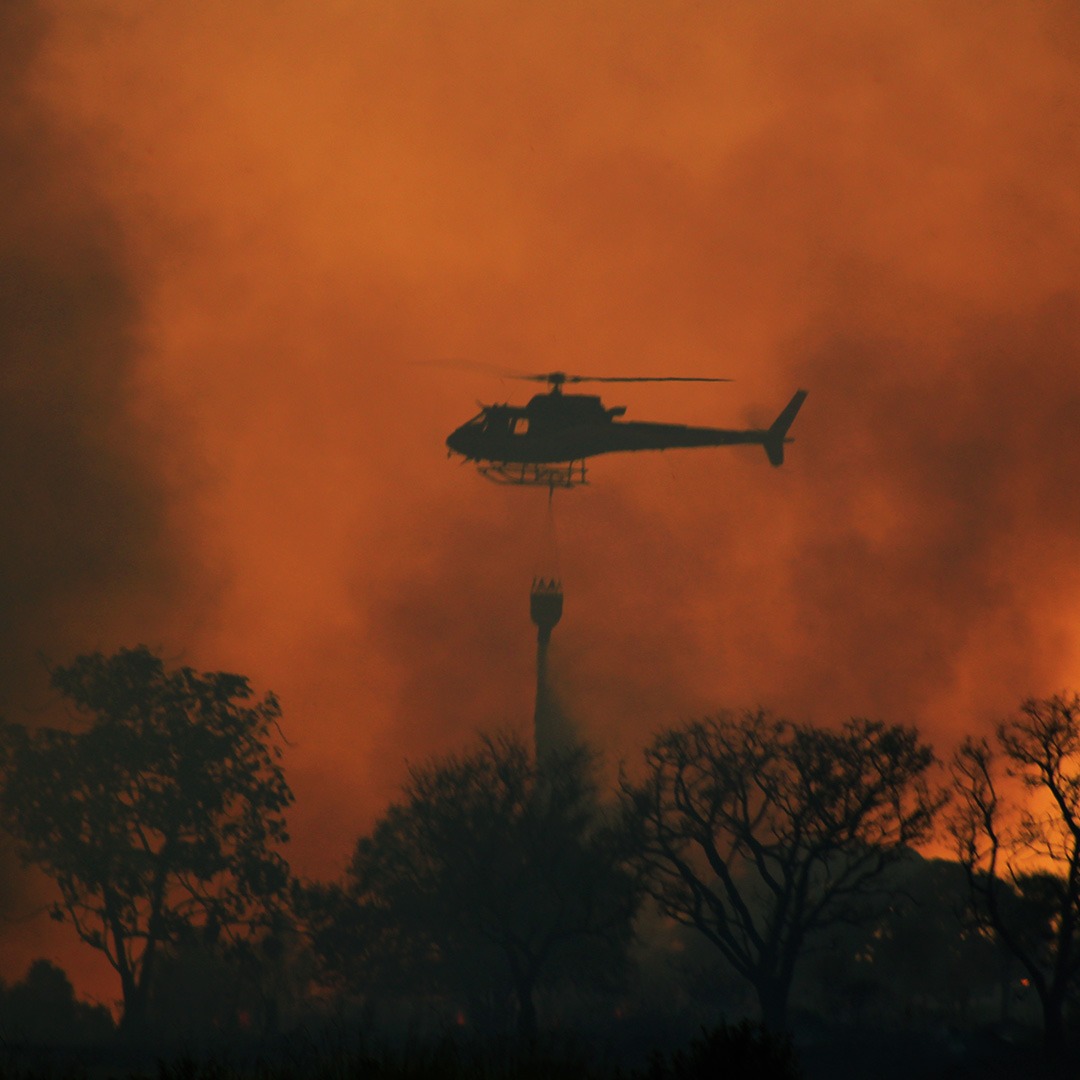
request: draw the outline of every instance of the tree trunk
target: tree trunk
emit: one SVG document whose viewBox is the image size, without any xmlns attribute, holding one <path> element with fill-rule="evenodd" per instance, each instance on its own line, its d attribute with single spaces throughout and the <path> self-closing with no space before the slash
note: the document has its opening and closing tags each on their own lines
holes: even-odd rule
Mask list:
<svg viewBox="0 0 1080 1080">
<path fill-rule="evenodd" d="M 783 1034 L 787 1033 L 788 1003 L 790 982 L 777 977 L 764 979 L 754 985 L 758 998 L 762 1024 L 769 1031 L 776 1034 Z"/>
<path fill-rule="evenodd" d="M 534 989 L 533 980 L 522 978 L 517 980 L 515 987 L 515 993 L 518 1005 L 517 1030 L 519 1039 L 526 1044 L 535 1042 L 538 1032 L 538 1018 L 533 995 Z"/>
<path fill-rule="evenodd" d="M 1011 955 L 1002 948 L 1000 954 L 999 979 L 1001 998 L 1001 1003 L 999 1023 L 1003 1029 L 1011 1019 L 1011 1011 L 1013 964 Z"/>
<path fill-rule="evenodd" d="M 148 1022 L 146 996 L 142 991 L 141 987 L 132 987 L 129 994 L 126 987 L 123 1002 L 123 1010 L 118 1030 L 121 1037 L 127 1042 L 139 1042 L 144 1041 L 148 1033 Z"/>
<path fill-rule="evenodd" d="M 130 1041 L 138 1041 L 146 1032 L 146 998 L 143 980 L 137 978 L 127 951 L 128 942 L 121 924 L 115 913 L 115 904 L 110 890 L 105 891 L 105 904 L 107 931 L 112 935 L 116 961 L 116 966 L 121 982 L 123 1008 L 119 1029 L 121 1036 Z"/>
<path fill-rule="evenodd" d="M 1057 1052 L 1063 1047 L 1065 1040 L 1065 1031 L 1063 1014 L 1064 1010 L 1064 994 L 1049 988 L 1045 993 L 1040 995 L 1040 999 L 1043 1011 L 1044 1027 L 1044 1046 L 1048 1051 Z"/>
</svg>

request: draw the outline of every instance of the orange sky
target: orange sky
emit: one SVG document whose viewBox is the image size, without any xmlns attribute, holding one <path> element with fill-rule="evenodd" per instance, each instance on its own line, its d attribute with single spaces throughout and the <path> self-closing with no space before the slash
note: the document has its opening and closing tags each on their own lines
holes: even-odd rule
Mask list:
<svg viewBox="0 0 1080 1080">
<path fill-rule="evenodd" d="M 768 423 L 798 385 L 811 390 L 783 470 L 752 448 L 599 458 L 589 488 L 554 497 L 566 610 L 552 658 L 570 711 L 613 761 L 634 755 L 654 728 L 720 707 L 760 705 L 828 723 L 856 713 L 919 724 L 942 747 L 1034 695 L 1080 683 L 1076 604 L 1080 591 L 1080 362 L 1080 17 L 1071 1 L 902 5 L 855 0 L 651 4 L 245 0 L 14 0 L 0 17 L 2 203 L 4 388 L 0 453 L 14 482 L 0 499 L 9 530 L 0 558 L 5 611 L 0 708 L 17 720 L 48 705 L 41 662 L 142 641 L 196 667 L 241 671 L 282 698 L 294 791 L 292 864 L 305 876 L 338 874 L 354 841 L 400 784 L 405 767 L 497 725 L 529 730 L 534 645 L 526 590 L 548 547 L 546 493 L 500 489 L 446 459 L 442 439 L 484 400 L 527 400 L 529 385 L 415 362 L 455 356 L 522 370 L 734 376 L 732 386 L 605 387 L 631 418 L 733 426 Z M 0 958 L 9 979 L 53 930 L 34 922 Z M 16 916 L 32 909 L 33 890 L 12 884 Z"/>
</svg>

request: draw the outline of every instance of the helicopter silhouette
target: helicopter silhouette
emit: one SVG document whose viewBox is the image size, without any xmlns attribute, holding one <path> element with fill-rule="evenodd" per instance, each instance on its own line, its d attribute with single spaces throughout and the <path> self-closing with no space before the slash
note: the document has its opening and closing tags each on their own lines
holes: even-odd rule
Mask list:
<svg viewBox="0 0 1080 1080">
<path fill-rule="evenodd" d="M 537 394 L 523 407 L 506 404 L 482 405 L 480 413 L 446 437 L 449 450 L 476 464 L 481 474 L 493 481 L 507 484 L 570 487 L 586 483 L 585 459 L 604 453 L 745 444 L 761 445 L 773 467 L 783 464 L 787 433 L 808 393 L 798 389 L 770 427 L 761 429 L 722 429 L 663 423 L 619 420 L 626 410 L 625 406 L 605 407 L 598 395 L 563 393 L 564 385 L 586 382 L 607 383 L 654 382 L 727 382 L 732 380 L 706 377 L 649 377 L 585 376 L 556 371 L 538 374 L 503 373 L 507 377 L 547 383 L 549 392 Z"/>
</svg>

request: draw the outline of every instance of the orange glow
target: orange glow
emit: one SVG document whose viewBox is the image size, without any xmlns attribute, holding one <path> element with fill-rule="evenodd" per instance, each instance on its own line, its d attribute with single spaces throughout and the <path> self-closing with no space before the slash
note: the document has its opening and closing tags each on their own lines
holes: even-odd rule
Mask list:
<svg viewBox="0 0 1080 1080">
<path fill-rule="evenodd" d="M 34 158 L 37 180 L 3 220 L 6 239 L 58 219 L 43 261 L 73 260 L 63 230 L 94 230 L 130 294 L 129 361 L 98 431 L 148 490 L 145 532 L 106 522 L 101 534 L 133 549 L 104 575 L 90 567 L 27 599 L 2 690 L 7 714 L 44 703 L 44 676 L 33 658 L 144 641 L 198 667 L 241 671 L 283 700 L 296 871 L 310 877 L 340 874 L 354 840 L 398 789 L 406 767 L 500 725 L 527 732 L 534 688 L 528 585 L 548 550 L 546 493 L 499 489 L 446 459 L 442 439 L 483 401 L 527 399 L 529 385 L 415 362 L 455 356 L 523 370 L 734 376 L 732 387 L 606 387 L 605 402 L 628 405 L 627 418 L 735 426 L 769 421 L 798 385 L 811 390 L 782 470 L 749 449 L 612 457 L 591 467 L 592 487 L 554 496 L 566 613 L 551 642 L 556 678 L 579 726 L 617 762 L 663 724 L 723 707 L 758 705 L 828 723 L 856 714 L 920 723 L 942 748 L 1035 694 L 1076 684 L 1080 449 L 1080 231 L 1077 22 L 1072 4 L 695 3 L 389 4 L 361 0 L 154 4 L 125 0 L 25 3 L 49 18 L 20 70 L 35 121 L 63 149 Z M 5 978 L 56 940 L 49 924 L 3 950 Z"/>
</svg>

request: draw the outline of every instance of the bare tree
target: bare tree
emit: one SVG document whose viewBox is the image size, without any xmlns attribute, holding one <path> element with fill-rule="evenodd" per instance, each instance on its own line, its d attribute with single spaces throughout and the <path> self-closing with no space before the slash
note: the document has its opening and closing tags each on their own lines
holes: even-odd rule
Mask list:
<svg viewBox="0 0 1080 1080">
<path fill-rule="evenodd" d="M 1058 1048 L 1064 1041 L 1064 1005 L 1080 971 L 1080 696 L 1025 700 L 1017 718 L 998 725 L 993 741 L 968 738 L 954 756 L 952 771 L 959 799 L 948 823 L 959 860 L 966 871 L 974 914 L 1019 961 L 1041 1000 L 1046 1045 Z"/>
<path fill-rule="evenodd" d="M 757 714 L 703 720 L 659 735 L 646 752 L 647 776 L 641 784 L 622 783 L 643 830 L 639 856 L 653 896 L 667 915 L 701 932 L 754 988 L 764 1024 L 777 1031 L 786 1027 L 788 999 L 796 964 L 810 936 L 833 923 L 870 917 L 877 907 L 875 889 L 884 868 L 910 846 L 927 838 L 942 797 L 930 793 L 926 778 L 935 756 L 914 729 L 854 719 L 835 732 Z"/>
</svg>

